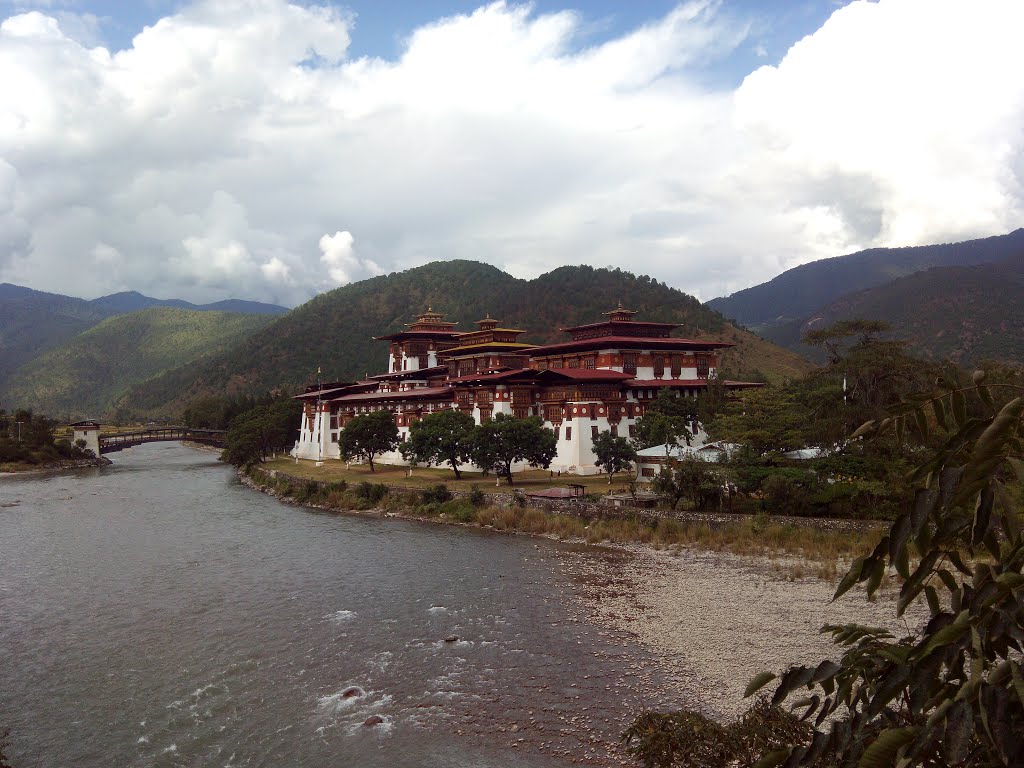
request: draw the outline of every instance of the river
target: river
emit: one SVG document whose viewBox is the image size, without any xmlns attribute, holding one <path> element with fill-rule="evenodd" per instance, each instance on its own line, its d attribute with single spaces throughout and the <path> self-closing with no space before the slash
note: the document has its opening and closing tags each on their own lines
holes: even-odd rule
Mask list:
<svg viewBox="0 0 1024 768">
<path fill-rule="evenodd" d="M 246 487 L 213 455 L 170 443 L 154 443 L 117 453 L 111 466 L 59 474 L 0 478 L 0 729 L 11 729 L 8 757 L 21 766 L 439 766 L 539 766 L 620 764 L 613 745 L 624 724 L 660 687 L 656 663 L 627 641 L 581 619 L 569 562 L 581 556 L 556 542 L 392 519 L 326 514 L 286 505 Z M 374 728 L 362 725 L 373 714 L 384 720 Z M 346 699 L 342 693 L 355 685 L 363 694 Z"/>
</svg>

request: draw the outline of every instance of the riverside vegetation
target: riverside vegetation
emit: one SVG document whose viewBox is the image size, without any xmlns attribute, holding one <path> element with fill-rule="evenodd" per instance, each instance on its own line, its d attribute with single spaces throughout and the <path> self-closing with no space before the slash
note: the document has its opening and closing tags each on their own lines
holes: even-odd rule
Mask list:
<svg viewBox="0 0 1024 768">
<path fill-rule="evenodd" d="M 855 559 L 836 590 L 835 600 L 861 582 L 869 599 L 877 592 L 887 571 L 893 569 L 902 581 L 897 607 L 898 616 L 921 594 L 927 601 L 929 621 L 899 639 L 883 629 L 853 624 L 824 626 L 821 631 L 831 635 L 840 658 L 755 676 L 745 691 L 749 697 L 777 678 L 771 701 L 756 704 L 743 720 L 755 723 L 756 745 L 736 737 L 734 728 L 709 725 L 696 713 L 643 713 L 622 737 L 645 766 L 856 766 L 866 768 L 889 766 L 1017 766 L 1024 760 L 1024 529 L 1021 511 L 1021 486 L 1024 481 L 1024 386 L 992 382 L 979 369 L 968 387 L 940 378 L 932 390 L 908 397 L 886 417 L 865 422 L 852 435 L 877 440 L 892 437 L 899 445 L 912 436 L 922 443 L 937 442 L 910 473 L 915 495 L 871 551 Z M 774 716 L 758 720 L 755 715 L 775 708 Z"/>
</svg>

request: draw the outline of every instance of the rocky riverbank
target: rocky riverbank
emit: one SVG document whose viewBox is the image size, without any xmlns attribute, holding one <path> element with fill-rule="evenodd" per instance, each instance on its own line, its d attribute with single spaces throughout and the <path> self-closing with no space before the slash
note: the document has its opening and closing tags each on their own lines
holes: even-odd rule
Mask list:
<svg viewBox="0 0 1024 768">
<path fill-rule="evenodd" d="M 581 585 L 581 611 L 587 619 L 616 632 L 624 633 L 662 660 L 673 684 L 674 708 L 695 710 L 720 721 L 732 720 L 751 703 L 742 698 L 746 685 L 759 671 L 779 671 L 794 663 L 808 664 L 839 656 L 829 636 L 819 632 L 824 624 L 856 623 L 887 628 L 897 636 L 907 634 L 928 617 L 925 608 L 913 604 L 902 619 L 895 619 L 895 589 L 886 590 L 873 602 L 867 602 L 861 589 L 852 590 L 836 603 L 830 602 L 835 584 L 811 576 L 792 578 L 793 558 L 747 557 L 688 548 L 677 553 L 632 546 L 620 548 L 617 554 L 599 559 L 566 552 L 566 566 Z"/>
</svg>

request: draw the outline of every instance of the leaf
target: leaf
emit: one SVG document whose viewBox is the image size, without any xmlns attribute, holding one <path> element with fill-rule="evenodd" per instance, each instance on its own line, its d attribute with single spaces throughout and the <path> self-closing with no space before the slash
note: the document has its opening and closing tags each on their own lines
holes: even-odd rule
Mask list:
<svg viewBox="0 0 1024 768">
<path fill-rule="evenodd" d="M 859 582 L 863 566 L 867 556 L 860 556 L 853 561 L 847 573 L 840 582 L 832 599 L 833 602 L 843 595 Z"/>
<path fill-rule="evenodd" d="M 943 431 L 949 431 L 944 404 L 941 398 L 938 398 L 932 401 L 933 412 L 934 412 L 937 422 Z M 927 436 L 927 432 L 923 432 L 923 436 Z M 923 410 L 921 415 L 923 419 Z"/>
<path fill-rule="evenodd" d="M 864 423 L 856 430 L 852 433 L 851 438 L 852 439 L 869 435 L 874 433 L 877 429 L 875 419 Z"/>
<path fill-rule="evenodd" d="M 950 592 L 955 592 L 958 590 L 959 586 L 954 576 L 946 569 L 939 569 L 937 574 L 943 583 Z"/>
<path fill-rule="evenodd" d="M 983 541 L 987 535 L 989 531 L 994 500 L 994 494 L 990 483 L 979 494 L 975 508 L 972 529 L 971 538 L 972 544 L 977 544 Z"/>
<path fill-rule="evenodd" d="M 879 587 L 884 576 L 885 570 L 885 562 L 880 557 L 873 562 L 869 578 L 866 585 L 866 592 L 869 597 L 873 595 Z"/>
<path fill-rule="evenodd" d="M 906 541 L 911 531 L 911 517 L 910 513 L 904 513 L 898 517 L 892 526 L 889 541 L 889 560 L 894 562 L 905 547 Z"/>
<path fill-rule="evenodd" d="M 906 728 L 892 728 L 882 731 L 871 745 L 867 747 L 858 763 L 858 768 L 887 768 L 893 765 L 898 751 L 913 740 L 917 734 L 919 728 L 913 727 Z"/>
<path fill-rule="evenodd" d="M 954 704 L 946 718 L 944 737 L 941 742 L 946 759 L 949 763 L 954 764 L 960 763 L 965 758 L 969 744 L 969 738 L 973 728 L 973 721 L 970 710 L 970 704 L 966 701 L 961 700 Z"/>
<path fill-rule="evenodd" d="M 951 394 L 951 402 L 953 415 L 959 429 L 967 423 L 967 410 L 966 399 L 961 390 L 954 390 Z"/>
<path fill-rule="evenodd" d="M 926 586 L 924 590 L 929 607 L 930 613 L 933 615 L 937 614 L 941 611 L 941 607 L 936 590 L 930 586 Z"/>
<path fill-rule="evenodd" d="M 744 692 L 743 696 L 746 698 L 754 694 L 770 681 L 774 680 L 777 676 L 776 674 L 768 672 L 762 672 L 755 676 L 750 682 Z"/>
<path fill-rule="evenodd" d="M 918 432 L 922 439 L 927 439 L 929 432 L 928 423 L 923 408 L 917 408 L 914 412 L 915 422 Z M 940 420 L 940 424 L 944 429 L 944 424 Z"/>
</svg>

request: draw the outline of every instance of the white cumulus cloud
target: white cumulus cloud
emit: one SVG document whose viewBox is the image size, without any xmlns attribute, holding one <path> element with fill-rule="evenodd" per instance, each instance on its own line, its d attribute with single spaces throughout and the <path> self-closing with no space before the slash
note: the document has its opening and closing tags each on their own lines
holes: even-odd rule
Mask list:
<svg viewBox="0 0 1024 768">
<path fill-rule="evenodd" d="M 585 43 L 586 19 L 577 12 L 539 13 L 527 5 L 498 2 L 415 29 L 396 61 L 347 56 L 358 23 L 334 6 L 272 0 L 195 0 L 137 34 L 130 49 L 114 53 L 96 46 L 53 12 L 26 12 L 0 24 L 0 279 L 83 296 L 128 289 L 204 302 L 234 296 L 295 304 L 326 288 L 437 259 L 477 258 L 527 277 L 570 262 L 620 266 L 647 273 L 706 299 L 761 281 L 796 263 L 877 245 L 903 245 L 1000 233 L 1024 221 L 1024 81 L 1014 34 L 1024 26 L 1024 4 L 1014 0 L 860 0 L 836 11 L 823 27 L 793 46 L 779 63 L 753 71 L 737 89 L 707 85 L 700 68 L 750 43 L 744 21 L 712 2 L 684 2 L 659 20 L 599 45 Z"/>
</svg>

